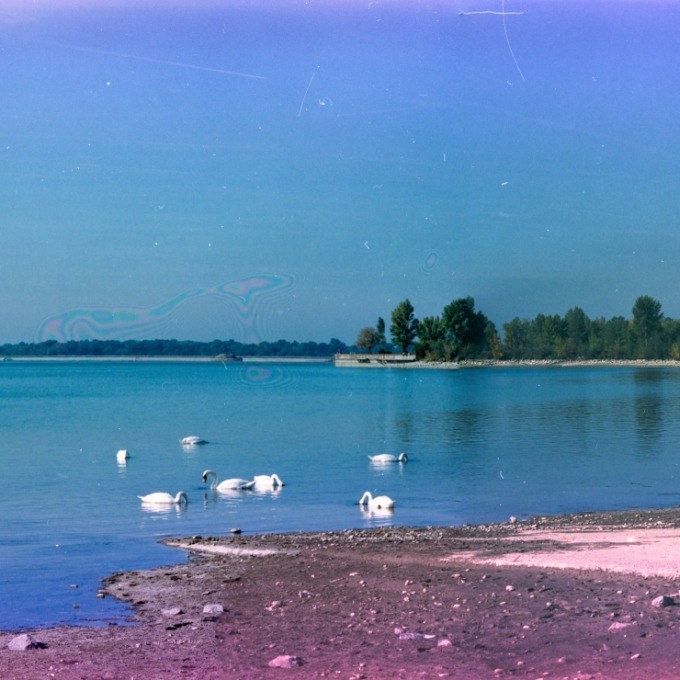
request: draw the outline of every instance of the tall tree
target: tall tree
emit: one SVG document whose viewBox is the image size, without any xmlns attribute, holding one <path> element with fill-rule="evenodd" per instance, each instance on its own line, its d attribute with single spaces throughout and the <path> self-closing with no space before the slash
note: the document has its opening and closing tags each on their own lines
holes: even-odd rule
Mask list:
<svg viewBox="0 0 680 680">
<path fill-rule="evenodd" d="M 386 347 L 386 328 L 384 319 L 380 316 L 377 321 L 376 328 L 378 336 L 377 345 L 381 351 L 385 351 Z"/>
<path fill-rule="evenodd" d="M 484 349 L 490 356 L 493 360 L 500 360 L 503 356 L 503 349 L 499 334 L 495 325 L 491 320 L 487 320 L 484 328 L 485 345 Z"/>
<path fill-rule="evenodd" d="M 413 306 L 407 298 L 396 306 L 392 313 L 390 331 L 393 342 L 402 349 L 402 353 L 407 353 L 410 346 L 412 346 L 417 336 L 417 326 L 418 322 L 414 315 L 414 310 Z"/>
<path fill-rule="evenodd" d="M 665 317 L 662 323 L 663 327 L 663 334 L 669 354 L 670 358 L 677 360 L 680 359 L 680 321 Z"/>
<path fill-rule="evenodd" d="M 364 350 L 368 353 L 372 353 L 374 347 L 378 345 L 379 341 L 379 333 L 374 327 L 364 327 L 359 331 L 356 343 L 357 348 Z"/>
<path fill-rule="evenodd" d="M 646 359 L 658 357 L 661 351 L 660 342 L 663 315 L 660 302 L 652 297 L 644 295 L 637 298 L 632 309 L 633 316 L 631 324 L 637 347 L 639 357 Z"/>
<path fill-rule="evenodd" d="M 561 357 L 563 353 L 563 346 L 566 335 L 565 324 L 559 315 L 546 315 L 539 313 L 532 323 L 533 339 L 532 357 L 538 359 Z"/>
<path fill-rule="evenodd" d="M 440 359 L 444 357 L 444 329 L 440 317 L 434 317 L 428 316 L 418 322 L 418 342 L 415 349 L 417 355 L 419 359 Z"/>
<path fill-rule="evenodd" d="M 603 330 L 603 353 L 602 358 L 609 359 L 626 359 L 631 358 L 631 333 L 630 324 L 623 316 L 616 316 L 605 322 Z"/>
<path fill-rule="evenodd" d="M 606 320 L 602 317 L 597 317 L 591 321 L 588 336 L 588 356 L 593 359 L 603 359 L 605 351 L 604 340 L 604 333 L 606 325 Z"/>
<path fill-rule="evenodd" d="M 442 322 L 444 329 L 447 348 L 448 358 L 454 358 L 458 356 L 465 350 L 473 346 L 483 344 L 485 337 L 484 333 L 488 319 L 480 312 L 475 312 L 475 300 L 469 296 L 452 301 L 444 309 L 442 315 Z"/>
<path fill-rule="evenodd" d="M 526 319 L 522 319 L 516 317 L 510 321 L 503 324 L 504 342 L 503 341 L 504 353 L 508 358 L 517 359 L 526 359 L 530 358 L 530 334 L 531 336 L 530 322 Z"/>
<path fill-rule="evenodd" d="M 566 336 L 565 349 L 564 353 L 566 358 L 588 358 L 589 354 L 589 336 L 591 324 L 590 320 L 583 310 L 579 307 L 575 307 L 568 310 L 565 316 Z"/>
</svg>

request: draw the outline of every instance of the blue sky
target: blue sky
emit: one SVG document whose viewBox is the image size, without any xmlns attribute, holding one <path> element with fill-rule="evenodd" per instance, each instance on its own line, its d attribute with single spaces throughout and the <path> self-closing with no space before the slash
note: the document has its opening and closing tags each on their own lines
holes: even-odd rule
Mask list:
<svg viewBox="0 0 680 680">
<path fill-rule="evenodd" d="M 636 296 L 648 293 L 661 301 L 666 315 L 680 318 L 680 173 L 680 94 L 675 84 L 680 58 L 676 45 L 680 11 L 672 2 L 543 0 L 329 1 L 173 2 L 5 0 L 0 3 L 0 48 L 3 59 L 0 119 L 0 212 L 3 225 L 0 264 L 1 342 L 93 337 L 267 340 L 355 340 L 358 331 L 409 297 L 419 317 L 438 314 L 452 299 L 469 295 L 499 327 L 509 319 L 582 307 L 590 317 L 629 316 Z"/>
</svg>

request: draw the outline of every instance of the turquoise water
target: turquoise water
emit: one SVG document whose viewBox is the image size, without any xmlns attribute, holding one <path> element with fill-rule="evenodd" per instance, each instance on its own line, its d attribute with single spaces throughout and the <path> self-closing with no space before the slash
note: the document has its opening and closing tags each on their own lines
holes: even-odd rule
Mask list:
<svg viewBox="0 0 680 680">
<path fill-rule="evenodd" d="M 170 535 L 221 535 L 238 526 L 246 533 L 354 528 L 381 525 L 452 525 L 594 509 L 671 506 L 680 502 L 678 455 L 680 440 L 680 372 L 663 368 L 508 368 L 458 371 L 336 368 L 324 364 L 56 362 L 6 362 L 0 365 L 0 422 L 3 489 L 0 534 L 0 628 L 13 629 L 64 622 L 88 625 L 122 620 L 127 611 L 119 604 L 95 598 L 100 579 L 114 571 L 182 561 L 185 555 L 156 543 Z M 277 473 L 287 485 L 278 493 L 245 493 L 216 498 L 200 480 L 203 469 L 212 467 L 220 478 Z M 145 512 L 136 496 L 154 491 L 186 491 L 190 501 L 186 511 Z M 366 489 L 396 499 L 395 514 L 379 517 L 363 514 L 356 502 Z M 407 465 L 373 467 L 366 456 L 385 451 L 410 453 Z M 177 441 L 189 433 L 207 438 L 210 444 L 186 450 Z M 122 447 L 130 450 L 128 465 L 119 467 L 115 453 Z"/>
</svg>

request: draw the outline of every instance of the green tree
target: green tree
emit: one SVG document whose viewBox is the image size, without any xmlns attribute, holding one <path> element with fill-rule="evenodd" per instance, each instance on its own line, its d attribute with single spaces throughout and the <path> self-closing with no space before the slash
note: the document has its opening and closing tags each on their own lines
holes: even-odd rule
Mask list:
<svg viewBox="0 0 680 680">
<path fill-rule="evenodd" d="M 377 345 L 381 351 L 385 352 L 386 348 L 386 328 L 384 319 L 380 316 L 377 321 L 376 328 L 378 336 L 378 340 Z"/>
<path fill-rule="evenodd" d="M 566 335 L 564 346 L 564 356 L 569 359 L 580 358 L 588 358 L 589 354 L 589 337 L 591 325 L 591 321 L 585 313 L 580 307 L 573 307 L 566 312 L 564 320 Z"/>
<path fill-rule="evenodd" d="M 420 359 L 427 359 L 432 360 L 444 358 L 444 328 L 440 317 L 433 317 L 429 316 L 424 318 L 418 322 L 418 342 L 415 348 L 416 355 Z"/>
<path fill-rule="evenodd" d="M 516 317 L 509 322 L 506 322 L 503 326 L 504 339 L 503 344 L 504 353 L 508 358 L 515 359 L 525 359 L 530 358 L 530 338 L 531 332 L 530 321 Z"/>
<path fill-rule="evenodd" d="M 680 359 L 680 321 L 668 318 L 664 318 L 662 323 L 664 339 L 666 344 L 669 349 L 669 356 L 673 359 L 677 360 Z"/>
<path fill-rule="evenodd" d="M 503 347 L 497 330 L 495 325 L 492 321 L 487 320 L 484 331 L 485 343 L 485 349 L 493 360 L 500 360 L 503 356 Z"/>
<path fill-rule="evenodd" d="M 632 309 L 633 316 L 631 325 L 639 358 L 647 359 L 654 358 L 659 358 L 662 351 L 661 335 L 663 314 L 661 310 L 661 303 L 652 297 L 644 295 L 637 298 Z"/>
<path fill-rule="evenodd" d="M 374 347 L 378 345 L 380 339 L 378 331 L 372 327 L 365 327 L 360 330 L 355 344 L 357 348 L 364 350 L 368 353 L 372 353 Z"/>
<path fill-rule="evenodd" d="M 469 296 L 452 301 L 444 309 L 442 315 L 442 322 L 444 329 L 447 358 L 455 358 L 483 344 L 485 338 L 484 334 L 488 319 L 480 312 L 475 312 L 475 300 Z"/>
<path fill-rule="evenodd" d="M 606 321 L 602 316 L 591 320 L 588 339 L 588 356 L 593 359 L 600 359 L 604 358 L 605 347 L 604 346 L 604 333 L 606 325 Z"/>
<path fill-rule="evenodd" d="M 532 349 L 531 356 L 535 359 L 543 359 L 561 357 L 563 354 L 564 341 L 566 334 L 564 322 L 559 315 L 550 315 L 538 314 L 532 324 Z"/>
<path fill-rule="evenodd" d="M 414 315 L 414 310 L 413 306 L 407 298 L 396 306 L 392 313 L 390 331 L 392 339 L 396 345 L 400 347 L 403 353 L 407 353 L 410 346 L 412 346 L 417 336 L 417 328 L 418 322 Z"/>
<path fill-rule="evenodd" d="M 631 339 L 630 324 L 623 316 L 616 316 L 604 323 L 602 344 L 603 348 L 602 359 L 627 359 L 631 357 Z"/>
</svg>

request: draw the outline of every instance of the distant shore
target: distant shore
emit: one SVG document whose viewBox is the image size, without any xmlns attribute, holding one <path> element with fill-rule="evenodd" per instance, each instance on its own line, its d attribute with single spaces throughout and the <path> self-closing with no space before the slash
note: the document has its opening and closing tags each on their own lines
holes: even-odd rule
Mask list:
<svg viewBox="0 0 680 680">
<path fill-rule="evenodd" d="M 415 360 L 406 362 L 396 362 L 385 364 L 378 360 L 370 362 L 346 360 L 335 366 L 344 367 L 372 368 L 401 370 L 424 369 L 455 370 L 464 369 L 493 368 L 536 367 L 609 367 L 680 368 L 680 361 L 670 360 L 565 360 L 552 359 L 539 360 L 529 359 L 525 360 L 467 360 L 456 362 Z"/>
<path fill-rule="evenodd" d="M 530 367 L 583 367 L 595 366 L 632 367 L 680 367 L 680 361 L 674 360 L 645 360 L 641 359 L 627 360 L 585 360 L 578 359 L 574 360 L 507 360 L 503 361 L 493 360 L 482 360 L 464 361 L 459 364 L 460 368 L 499 367 L 512 367 L 516 366 L 521 367 L 525 366 Z"/>
<path fill-rule="evenodd" d="M 405 362 L 391 362 L 386 364 L 379 361 L 376 354 L 376 360 L 371 362 L 346 360 L 335 365 L 341 367 L 374 368 L 403 370 L 422 369 L 454 370 L 487 368 L 556 367 L 619 367 L 662 368 L 680 368 L 680 360 L 645 360 L 641 359 L 627 360 L 563 360 L 559 359 L 493 360 L 433 361 L 414 360 Z M 4 362 L 109 362 L 132 363 L 294 363 L 312 363 L 316 364 L 333 363 L 333 357 L 288 357 L 266 356 L 248 356 L 233 358 L 226 358 L 207 356 L 112 356 L 8 356 L 0 358 L 0 364 Z"/>
<path fill-rule="evenodd" d="M 332 357 L 288 357 L 252 356 L 233 358 L 225 358 L 209 356 L 111 356 L 9 356 L 0 358 L 0 362 L 28 362 L 32 361 L 47 362 L 110 362 L 133 363 L 225 363 L 231 364 L 250 363 L 332 363 Z"/>
</svg>

